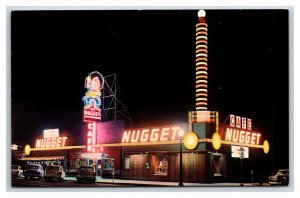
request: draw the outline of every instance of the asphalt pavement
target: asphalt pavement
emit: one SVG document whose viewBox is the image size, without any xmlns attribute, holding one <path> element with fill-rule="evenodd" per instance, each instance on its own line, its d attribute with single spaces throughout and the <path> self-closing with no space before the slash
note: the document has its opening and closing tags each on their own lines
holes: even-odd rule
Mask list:
<svg viewBox="0 0 300 198">
<path fill-rule="evenodd" d="M 178 186 L 178 182 L 170 182 L 154 181 L 134 180 L 117 179 L 107 178 L 103 178 L 99 176 L 97 176 L 96 181 L 96 183 L 119 184 L 123 184 L 139 186 L 172 186 L 176 187 Z M 239 183 L 184 183 L 184 186 L 195 187 L 199 186 L 206 187 L 241 187 Z M 256 187 L 260 186 L 259 183 L 243 183 L 244 188 L 245 187 Z M 76 177 L 65 177 L 64 180 L 67 181 L 76 181 Z M 264 183 L 263 186 L 271 186 L 267 183 Z"/>
</svg>

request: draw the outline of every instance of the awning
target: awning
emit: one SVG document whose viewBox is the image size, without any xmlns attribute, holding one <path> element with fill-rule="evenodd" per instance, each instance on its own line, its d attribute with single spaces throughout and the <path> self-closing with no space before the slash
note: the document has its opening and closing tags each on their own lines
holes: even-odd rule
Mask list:
<svg viewBox="0 0 300 198">
<path fill-rule="evenodd" d="M 48 161 L 53 160 L 64 160 L 65 158 L 65 156 L 45 156 L 41 157 L 24 157 L 19 160 L 28 161 L 46 161 L 50 160 Z"/>
</svg>

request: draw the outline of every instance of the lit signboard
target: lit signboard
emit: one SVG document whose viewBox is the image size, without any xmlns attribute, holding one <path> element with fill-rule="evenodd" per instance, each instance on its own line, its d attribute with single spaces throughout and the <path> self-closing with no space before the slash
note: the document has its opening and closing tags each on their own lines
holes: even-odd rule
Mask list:
<svg viewBox="0 0 300 198">
<path fill-rule="evenodd" d="M 87 151 L 90 152 L 95 152 L 95 148 L 92 147 L 92 145 L 96 143 L 96 122 L 89 122 L 86 124 L 87 130 L 86 128 L 87 134 Z"/>
<path fill-rule="evenodd" d="M 231 151 L 233 159 L 234 158 L 239 158 L 243 159 L 245 158 L 249 158 L 249 147 L 233 146 L 231 146 Z"/>
<path fill-rule="evenodd" d="M 59 129 L 48 129 L 43 131 L 43 136 L 44 138 L 48 138 L 59 137 Z"/>
<path fill-rule="evenodd" d="M 122 139 L 122 143 L 126 143 L 143 142 L 147 142 L 166 141 L 171 141 L 176 139 L 180 139 L 177 137 L 179 137 L 178 133 L 182 130 L 182 128 L 178 126 L 167 126 L 169 127 L 153 128 L 136 129 L 128 130 L 124 131 Z"/>
<path fill-rule="evenodd" d="M 55 148 L 64 147 L 66 144 L 66 142 L 68 138 L 66 137 L 53 137 L 55 138 L 51 138 L 37 139 L 36 142 L 36 146 L 34 147 L 39 148 Z"/>
<path fill-rule="evenodd" d="M 230 114 L 230 122 L 229 126 L 225 128 L 225 141 L 230 141 L 234 142 L 251 144 L 255 145 L 259 145 L 261 136 L 261 134 L 257 132 L 251 131 L 252 129 L 252 121 L 253 120 L 238 116 L 237 116 Z"/>
<path fill-rule="evenodd" d="M 64 147 L 68 138 L 66 137 L 59 137 L 59 129 L 47 129 L 49 130 L 44 130 L 43 137 L 44 138 L 38 139 L 36 140 L 36 144 L 35 148 L 55 148 Z"/>
<path fill-rule="evenodd" d="M 86 77 L 85 82 L 85 88 L 87 88 L 85 95 L 82 100 L 84 103 L 84 113 L 83 118 L 84 116 L 84 122 L 97 121 L 101 121 L 101 111 L 100 107 L 101 105 L 101 101 L 100 97 L 101 95 L 101 91 L 103 87 L 104 80 L 102 76 L 99 72 L 95 71 L 93 72 L 92 72 Z"/>
</svg>

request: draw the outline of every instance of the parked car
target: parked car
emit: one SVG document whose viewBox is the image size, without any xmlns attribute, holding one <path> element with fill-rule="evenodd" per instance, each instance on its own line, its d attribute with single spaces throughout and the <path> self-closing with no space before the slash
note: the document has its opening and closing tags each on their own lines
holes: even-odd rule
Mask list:
<svg viewBox="0 0 300 198">
<path fill-rule="evenodd" d="M 14 177 L 22 177 L 23 175 L 23 171 L 20 166 L 16 165 L 12 165 L 11 168 L 11 176 Z"/>
<path fill-rule="evenodd" d="M 269 184 L 273 185 L 276 184 L 284 185 L 288 185 L 289 181 L 289 170 L 287 169 L 280 169 L 282 170 L 278 170 L 278 172 L 274 175 L 269 177 Z"/>
<path fill-rule="evenodd" d="M 65 177 L 65 172 L 62 166 L 58 165 L 48 165 L 45 170 L 45 176 L 44 174 L 45 181 L 56 179 L 60 180 L 60 181 L 64 179 Z"/>
<path fill-rule="evenodd" d="M 84 165 L 86 166 L 82 166 L 79 168 L 76 178 L 78 183 L 79 182 L 85 180 L 85 181 L 88 180 L 94 182 L 96 181 L 96 174 L 95 167 L 91 165 Z"/>
<path fill-rule="evenodd" d="M 27 165 L 24 171 L 24 175 L 25 179 L 28 179 L 36 177 L 40 179 L 42 179 L 44 176 L 44 170 L 42 165 L 38 164 L 30 164 L 32 165 Z"/>
</svg>

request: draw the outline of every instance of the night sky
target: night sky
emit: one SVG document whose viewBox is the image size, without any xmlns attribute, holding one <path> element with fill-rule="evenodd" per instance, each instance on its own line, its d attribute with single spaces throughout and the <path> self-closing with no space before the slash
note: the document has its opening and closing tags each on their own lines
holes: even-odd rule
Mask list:
<svg viewBox="0 0 300 198">
<path fill-rule="evenodd" d="M 195 110 L 195 36 L 198 10 L 120 10 L 118 11 L 16 11 L 11 13 L 11 88 L 12 110 L 12 142 L 31 142 L 47 128 L 63 128 L 76 134 L 81 133 L 74 123 L 82 123 L 82 112 L 83 104 L 81 100 L 85 93 L 84 82 L 86 76 L 93 71 L 98 71 L 104 76 L 117 74 L 118 96 L 127 107 L 133 123 L 133 127 L 157 126 L 165 123 L 188 122 L 188 111 Z M 273 169 L 288 167 L 288 136 L 289 132 L 288 89 L 289 54 L 288 47 L 288 10 L 206 10 L 206 18 L 208 25 L 208 96 L 209 110 L 216 110 L 220 112 L 220 123 L 224 122 L 229 113 L 253 119 L 253 130 L 260 131 L 271 144 L 270 156 L 273 162 Z"/>
</svg>

